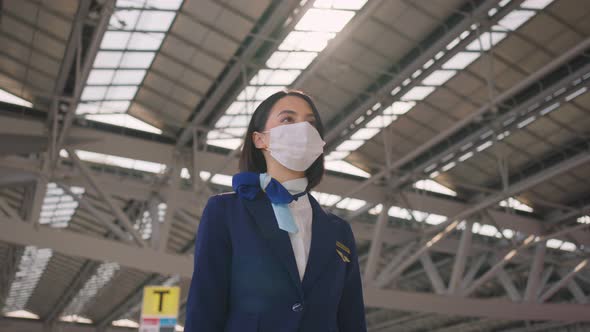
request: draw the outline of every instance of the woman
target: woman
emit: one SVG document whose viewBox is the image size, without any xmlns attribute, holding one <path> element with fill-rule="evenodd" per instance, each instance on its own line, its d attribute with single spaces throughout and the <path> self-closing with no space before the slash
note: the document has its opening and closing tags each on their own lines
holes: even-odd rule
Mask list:
<svg viewBox="0 0 590 332">
<path fill-rule="evenodd" d="M 357 332 L 366 331 L 361 281 L 354 237 L 349 224 L 340 218 L 324 210 L 308 192 L 320 182 L 324 171 L 323 145 L 323 128 L 317 109 L 309 96 L 297 91 L 282 91 L 274 94 L 262 102 L 254 112 L 247 131 L 239 165 L 240 172 L 232 177 L 233 192 L 211 196 L 203 211 L 195 244 L 194 271 L 187 301 L 185 332 L 280 332 L 284 331 L 321 332 Z"/>
</svg>

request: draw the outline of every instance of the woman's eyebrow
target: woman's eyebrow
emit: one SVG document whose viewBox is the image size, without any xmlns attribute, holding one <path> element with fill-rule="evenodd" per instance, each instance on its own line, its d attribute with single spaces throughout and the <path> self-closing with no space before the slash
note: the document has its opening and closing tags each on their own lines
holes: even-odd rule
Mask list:
<svg viewBox="0 0 590 332">
<path fill-rule="evenodd" d="M 283 110 L 278 113 L 277 116 L 279 116 L 284 113 L 295 114 L 296 114 L 296 112 L 292 110 L 290 110 L 286 109 L 288 110 Z"/>
</svg>

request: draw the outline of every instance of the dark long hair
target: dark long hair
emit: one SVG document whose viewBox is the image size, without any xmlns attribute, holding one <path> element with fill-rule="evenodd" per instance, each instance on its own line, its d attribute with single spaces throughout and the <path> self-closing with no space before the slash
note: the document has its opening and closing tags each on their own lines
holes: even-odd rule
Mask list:
<svg viewBox="0 0 590 332">
<path fill-rule="evenodd" d="M 315 118 L 315 126 L 323 140 L 324 136 L 324 129 L 317 109 L 311 97 L 300 91 L 296 90 L 284 90 L 273 94 L 259 104 L 254 112 L 245 135 L 245 139 L 239 162 L 239 168 L 241 172 L 251 172 L 262 173 L 267 171 L 265 158 L 261 150 L 256 147 L 253 140 L 252 135 L 254 131 L 261 132 L 263 131 L 271 110 L 277 101 L 287 96 L 294 96 L 305 100 L 311 108 Z M 324 154 L 321 154 L 305 172 L 308 182 L 307 191 L 319 184 L 322 178 L 324 171 Z"/>
</svg>

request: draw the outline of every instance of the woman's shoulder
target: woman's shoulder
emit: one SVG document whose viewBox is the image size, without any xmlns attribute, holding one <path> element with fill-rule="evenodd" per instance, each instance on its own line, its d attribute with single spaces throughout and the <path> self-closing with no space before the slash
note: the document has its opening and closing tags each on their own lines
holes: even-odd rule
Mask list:
<svg viewBox="0 0 590 332">
<path fill-rule="evenodd" d="M 224 192 L 211 195 L 208 200 L 209 202 L 218 203 L 224 202 L 225 203 L 233 201 L 237 199 L 237 195 L 236 192 L 232 191 L 227 191 L 229 192 Z"/>
</svg>

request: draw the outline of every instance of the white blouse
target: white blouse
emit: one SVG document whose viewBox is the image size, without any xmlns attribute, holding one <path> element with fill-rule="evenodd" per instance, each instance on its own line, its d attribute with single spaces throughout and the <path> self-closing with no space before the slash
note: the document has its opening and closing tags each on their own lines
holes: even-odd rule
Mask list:
<svg viewBox="0 0 590 332">
<path fill-rule="evenodd" d="M 288 204 L 289 209 L 293 216 L 294 221 L 298 229 L 298 233 L 288 233 L 290 238 L 292 247 L 296 262 L 301 281 L 304 275 L 309 254 L 311 241 L 312 223 L 312 209 L 308 195 L 304 195 Z M 308 184 L 308 178 L 304 177 L 286 181 L 281 183 L 291 194 L 296 194 L 305 191 Z M 270 177 L 267 177 L 267 182 L 270 182 Z"/>
</svg>

